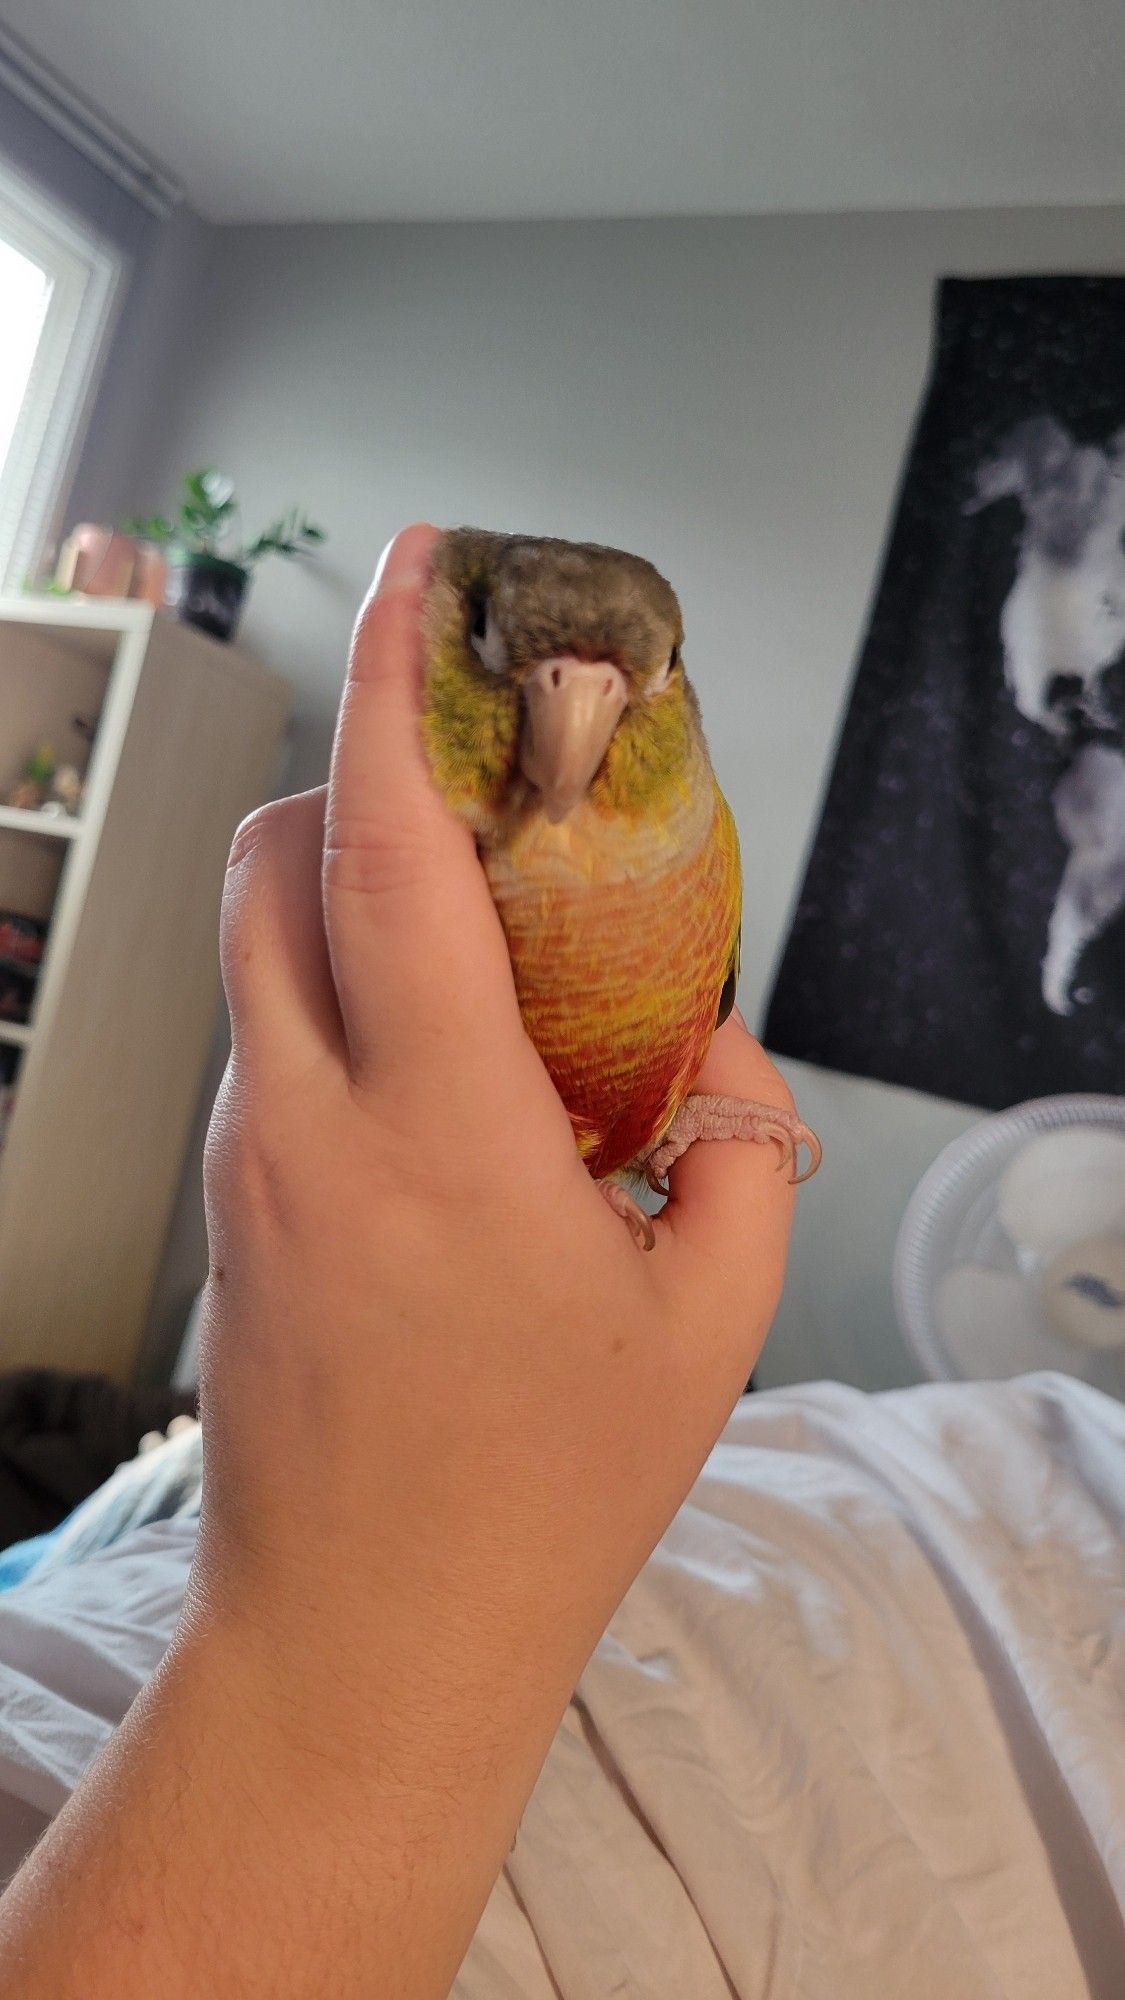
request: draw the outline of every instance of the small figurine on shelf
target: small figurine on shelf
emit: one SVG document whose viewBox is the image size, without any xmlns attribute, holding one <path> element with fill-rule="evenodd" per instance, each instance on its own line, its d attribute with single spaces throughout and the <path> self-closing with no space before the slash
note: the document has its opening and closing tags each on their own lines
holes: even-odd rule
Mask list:
<svg viewBox="0 0 1125 2000">
<path fill-rule="evenodd" d="M 83 791 L 83 779 L 76 767 L 69 764 L 59 764 L 55 770 L 50 786 L 50 795 L 40 806 L 41 813 L 54 818 L 75 817 L 79 813 Z"/>
<path fill-rule="evenodd" d="M 41 743 L 28 758 L 21 774 L 9 788 L 3 802 L 10 807 L 30 811 L 37 811 L 48 797 L 57 769 L 57 760 L 54 748 L 50 743 Z"/>
</svg>

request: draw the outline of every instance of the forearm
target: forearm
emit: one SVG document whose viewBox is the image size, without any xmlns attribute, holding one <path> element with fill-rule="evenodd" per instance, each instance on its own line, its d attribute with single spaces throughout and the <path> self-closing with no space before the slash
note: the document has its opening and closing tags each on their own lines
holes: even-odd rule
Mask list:
<svg viewBox="0 0 1125 2000">
<path fill-rule="evenodd" d="M 446 1688 L 416 1657 L 398 1672 L 384 1660 L 366 1692 L 315 1668 L 316 1684 L 237 1638 L 213 1632 L 180 1644 L 0 1902 L 0 1982 L 7 2000 L 183 2000 L 202 1992 L 309 2000 L 354 1993 L 423 2000 L 446 1995 L 508 1848 L 566 1699 L 565 1673 L 523 1681 L 518 1706 L 495 1694 L 467 1651 L 462 1674 Z"/>
</svg>

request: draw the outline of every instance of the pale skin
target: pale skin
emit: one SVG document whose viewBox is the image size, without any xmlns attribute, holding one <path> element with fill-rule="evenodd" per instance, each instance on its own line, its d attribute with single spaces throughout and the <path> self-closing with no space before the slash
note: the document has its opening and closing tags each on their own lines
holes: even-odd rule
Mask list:
<svg viewBox="0 0 1125 2000">
<path fill-rule="evenodd" d="M 674 1164 L 652 1255 L 642 1256 L 577 1159 L 568 1120 L 521 1025 L 502 933 L 469 836 L 431 788 L 418 739 L 419 606 L 435 531 L 420 523 L 392 543 L 356 629 L 328 787 L 256 813 L 235 839 L 223 910 L 223 957 L 235 1049 L 209 1134 L 206 1180 L 212 1260 L 202 1370 L 207 1483 L 198 1554 L 178 1633 L 161 1669 L 0 1903 L 0 1986 L 7 2000 L 182 2000 L 192 1994 L 437 2000 L 449 1990 L 584 1661 L 701 1468 L 757 1357 L 780 1292 L 793 1195 L 776 1148 L 728 1141 L 694 1147 Z M 717 1035 L 699 1087 L 792 1109 L 786 1085 L 736 1016 Z"/>
</svg>

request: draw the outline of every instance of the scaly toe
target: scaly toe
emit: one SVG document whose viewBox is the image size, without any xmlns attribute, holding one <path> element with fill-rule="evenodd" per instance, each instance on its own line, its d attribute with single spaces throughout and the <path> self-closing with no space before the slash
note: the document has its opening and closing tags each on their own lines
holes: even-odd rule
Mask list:
<svg viewBox="0 0 1125 2000">
<path fill-rule="evenodd" d="M 696 1140 L 721 1140 L 735 1138 L 767 1144 L 776 1141 L 780 1150 L 779 1169 L 785 1169 L 791 1185 L 799 1185 L 811 1178 L 821 1164 L 822 1149 L 816 1134 L 795 1114 L 777 1106 L 725 1097 L 694 1094 L 687 1099 L 643 1165 L 648 1184 L 665 1193 L 664 1179 L 676 1162 Z M 802 1146 L 808 1149 L 809 1163 L 802 1173 L 797 1171 L 798 1159 Z"/>
</svg>

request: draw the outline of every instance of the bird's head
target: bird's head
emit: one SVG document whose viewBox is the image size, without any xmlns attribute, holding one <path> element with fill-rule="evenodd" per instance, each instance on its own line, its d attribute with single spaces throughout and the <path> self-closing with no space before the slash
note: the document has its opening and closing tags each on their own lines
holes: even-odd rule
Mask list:
<svg viewBox="0 0 1125 2000">
<path fill-rule="evenodd" d="M 693 751 L 702 748 L 697 706 L 681 664 L 682 620 L 675 592 L 650 563 L 629 554 L 597 545 L 459 529 L 447 532 L 437 545 L 426 613 L 425 737 L 435 778 L 451 804 L 482 834 L 498 830 L 516 814 L 537 810 L 560 822 L 585 798 L 608 812 L 638 813 L 652 809 L 669 787 L 684 783 Z"/>
</svg>

